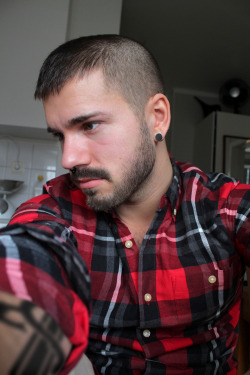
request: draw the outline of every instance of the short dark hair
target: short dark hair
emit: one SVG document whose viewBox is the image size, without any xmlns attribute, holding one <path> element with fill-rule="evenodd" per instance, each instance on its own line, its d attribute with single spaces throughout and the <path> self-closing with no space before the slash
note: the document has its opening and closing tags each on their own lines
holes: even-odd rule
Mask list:
<svg viewBox="0 0 250 375">
<path fill-rule="evenodd" d="M 53 94 L 59 93 L 67 81 L 77 76 L 80 78 L 86 73 L 90 72 L 95 69 L 101 69 L 104 76 L 105 82 L 108 86 L 116 89 L 133 108 L 136 112 L 141 114 L 149 98 L 159 92 L 163 93 L 164 89 L 163 81 L 161 75 L 158 65 L 154 58 L 148 50 L 136 41 L 119 35 L 97 35 L 82 37 L 66 42 L 51 52 L 42 65 L 38 79 L 34 96 L 35 98 L 44 100 Z"/>
</svg>

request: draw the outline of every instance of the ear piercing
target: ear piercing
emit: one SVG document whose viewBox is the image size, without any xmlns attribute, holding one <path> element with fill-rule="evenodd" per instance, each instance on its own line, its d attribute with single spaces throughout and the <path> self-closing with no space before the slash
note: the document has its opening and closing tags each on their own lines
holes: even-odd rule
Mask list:
<svg viewBox="0 0 250 375">
<path fill-rule="evenodd" d="M 155 141 L 159 142 L 163 141 L 164 138 L 163 137 L 161 133 L 156 133 L 155 136 Z"/>
</svg>

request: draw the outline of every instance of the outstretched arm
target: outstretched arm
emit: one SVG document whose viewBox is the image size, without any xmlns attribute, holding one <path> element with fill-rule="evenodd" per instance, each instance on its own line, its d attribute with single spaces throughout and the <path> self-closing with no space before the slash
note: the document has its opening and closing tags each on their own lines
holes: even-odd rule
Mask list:
<svg viewBox="0 0 250 375">
<path fill-rule="evenodd" d="M 89 322 L 90 278 L 85 264 L 78 252 L 76 239 L 68 221 L 64 217 L 57 201 L 48 194 L 44 194 L 21 205 L 10 225 L 0 230 L 0 291 L 13 296 L 17 300 L 1 299 L 0 336 L 0 373 L 3 374 L 3 362 L 6 356 L 2 350 L 4 346 L 11 348 L 12 354 L 5 366 L 12 364 L 16 366 L 8 370 L 10 374 L 23 374 L 22 366 L 28 365 L 27 359 L 40 364 L 40 360 L 52 367 L 48 370 L 42 366 L 40 372 L 25 370 L 27 374 L 42 374 L 46 375 L 55 373 L 64 361 L 62 374 L 68 373 L 77 363 L 86 349 L 88 341 Z M 66 196 L 70 195 L 63 184 L 62 192 L 66 189 Z"/>
<path fill-rule="evenodd" d="M 18 225 L 6 228 L 0 234 L 0 374 L 45 374 L 56 374 L 63 364 L 62 374 L 66 374 L 76 365 L 87 346 L 89 321 L 89 313 L 88 308 L 90 287 L 89 278 L 84 263 L 69 240 L 64 235 L 62 240 L 52 233 L 46 232 L 34 227 Z M 34 365 L 38 367 L 36 371 L 32 369 Z M 50 229 L 53 223 L 47 225 Z"/>
<path fill-rule="evenodd" d="M 2 375 L 24 375 L 57 374 L 66 360 L 71 349 L 71 344 L 53 318 L 47 313 L 39 307 L 28 301 L 22 300 L 12 295 L 0 291 L 0 366 Z"/>
</svg>

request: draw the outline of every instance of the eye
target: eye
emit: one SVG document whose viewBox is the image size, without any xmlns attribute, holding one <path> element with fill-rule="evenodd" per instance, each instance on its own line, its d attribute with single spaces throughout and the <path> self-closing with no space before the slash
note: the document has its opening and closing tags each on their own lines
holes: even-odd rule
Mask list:
<svg viewBox="0 0 250 375">
<path fill-rule="evenodd" d="M 84 130 L 89 131 L 95 130 L 97 128 L 100 123 L 98 122 L 87 122 L 89 123 L 84 123 L 83 126 Z"/>
</svg>

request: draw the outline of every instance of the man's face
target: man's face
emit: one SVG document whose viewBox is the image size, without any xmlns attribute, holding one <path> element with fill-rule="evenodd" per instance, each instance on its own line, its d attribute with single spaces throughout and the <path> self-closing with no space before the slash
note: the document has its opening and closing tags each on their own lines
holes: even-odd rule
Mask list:
<svg viewBox="0 0 250 375">
<path fill-rule="evenodd" d="M 101 71 L 95 71 L 80 79 L 74 79 L 68 82 L 62 89 L 59 94 L 52 95 L 44 101 L 44 108 L 49 131 L 59 138 L 62 146 L 62 166 L 67 169 L 76 168 L 76 172 L 70 176 L 74 182 L 86 195 L 88 205 L 95 210 L 109 210 L 140 196 L 152 172 L 155 161 L 155 152 L 154 143 L 147 125 L 140 122 L 128 104 L 118 93 L 105 86 Z"/>
</svg>

